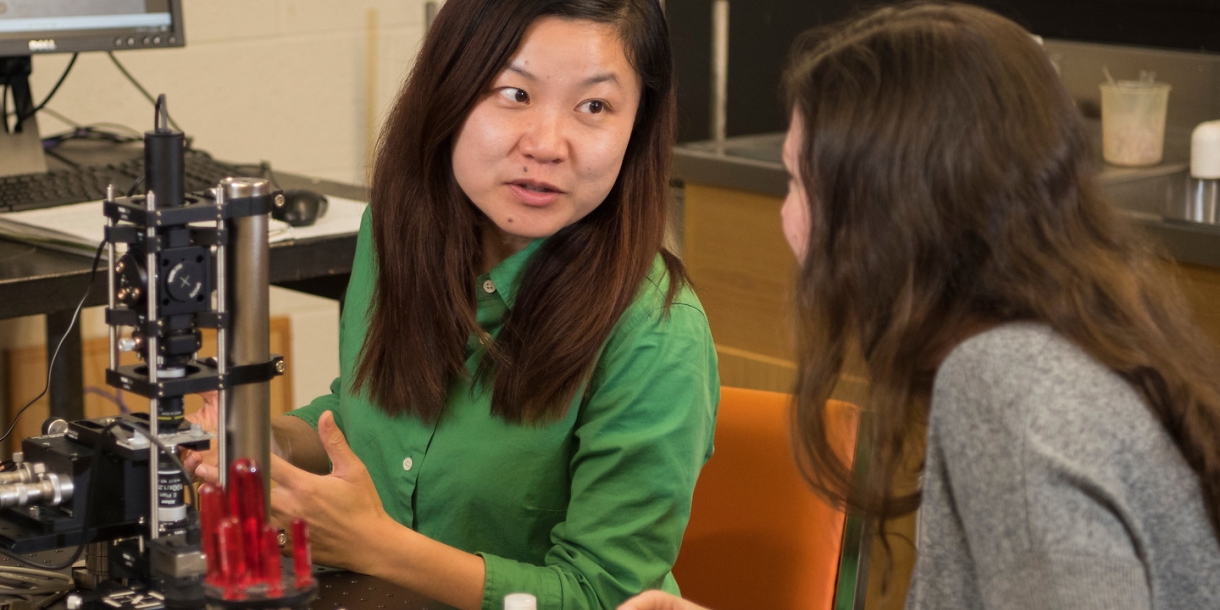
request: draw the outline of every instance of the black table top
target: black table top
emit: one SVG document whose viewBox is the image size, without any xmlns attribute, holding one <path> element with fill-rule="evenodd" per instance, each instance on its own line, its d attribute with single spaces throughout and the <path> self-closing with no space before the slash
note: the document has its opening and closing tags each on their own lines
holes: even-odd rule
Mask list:
<svg viewBox="0 0 1220 610">
<path fill-rule="evenodd" d="M 315 567 L 314 575 L 318 583 L 318 596 L 310 605 L 311 610 L 336 610 L 343 608 L 350 610 L 453 610 L 450 606 L 435 601 L 411 590 L 403 588 L 371 576 L 323 567 Z M 49 565 L 62 563 L 71 556 L 72 548 L 29 554 L 24 558 L 34 564 L 24 563 L 6 555 L 0 555 L 0 571 L 9 568 L 31 568 L 41 564 Z M 0 607 L 15 608 L 24 606 L 32 608 L 46 596 L 20 596 L 0 594 Z M 63 598 L 58 598 L 47 607 L 53 610 L 66 610 Z M 57 570 L 62 575 L 68 570 Z"/>
<path fill-rule="evenodd" d="M 341 608 L 352 610 L 449 610 L 451 607 L 432 600 L 417 593 L 370 576 L 342 571 L 324 571 L 316 573 L 319 585 L 319 595 L 310 606 L 312 610 L 337 610 Z"/>
</svg>

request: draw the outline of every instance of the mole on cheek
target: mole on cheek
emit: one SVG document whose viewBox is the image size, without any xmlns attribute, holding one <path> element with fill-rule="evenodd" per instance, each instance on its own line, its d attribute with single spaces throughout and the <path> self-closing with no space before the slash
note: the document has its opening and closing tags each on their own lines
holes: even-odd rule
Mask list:
<svg viewBox="0 0 1220 610">
<path fill-rule="evenodd" d="M 506 220 L 506 222 L 511 224 L 512 222 L 513 224 L 514 220 L 512 217 L 507 217 Z"/>
</svg>

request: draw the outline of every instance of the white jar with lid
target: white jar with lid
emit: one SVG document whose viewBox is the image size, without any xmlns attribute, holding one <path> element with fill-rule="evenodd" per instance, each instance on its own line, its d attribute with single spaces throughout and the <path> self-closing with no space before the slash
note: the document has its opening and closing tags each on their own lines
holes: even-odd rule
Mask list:
<svg viewBox="0 0 1220 610">
<path fill-rule="evenodd" d="M 1200 123 L 1192 132 L 1191 145 L 1190 174 L 1187 191 L 1187 218 L 1199 222 L 1220 223 L 1220 120 Z"/>
</svg>

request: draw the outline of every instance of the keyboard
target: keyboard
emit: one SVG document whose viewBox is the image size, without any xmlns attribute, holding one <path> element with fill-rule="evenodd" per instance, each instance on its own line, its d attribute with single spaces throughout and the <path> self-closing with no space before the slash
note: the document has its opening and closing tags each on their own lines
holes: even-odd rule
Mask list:
<svg viewBox="0 0 1220 610">
<path fill-rule="evenodd" d="M 86 166 L 65 170 L 0 177 L 0 212 L 19 211 L 105 199 L 107 185 L 114 184 L 117 196 L 123 196 L 144 175 L 143 156 L 121 162 Z M 204 151 L 187 150 L 184 159 L 185 188 L 188 193 L 214 187 L 223 178 L 241 174 L 237 166 L 217 161 Z"/>
</svg>

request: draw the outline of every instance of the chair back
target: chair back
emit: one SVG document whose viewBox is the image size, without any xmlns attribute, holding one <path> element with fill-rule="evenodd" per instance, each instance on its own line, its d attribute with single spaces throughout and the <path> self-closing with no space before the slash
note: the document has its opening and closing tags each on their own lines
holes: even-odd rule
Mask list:
<svg viewBox="0 0 1220 610">
<path fill-rule="evenodd" d="M 831 508 L 810 489 L 794 461 L 789 434 L 792 395 L 723 386 L 717 421 L 714 454 L 702 471 L 694 493 L 691 518 L 673 571 L 685 599 L 720 610 L 795 609 L 832 610 L 844 532 L 845 513 Z M 844 456 L 851 456 L 855 447 L 858 409 L 849 403 L 829 401 L 827 414 L 830 433 Z"/>
</svg>

